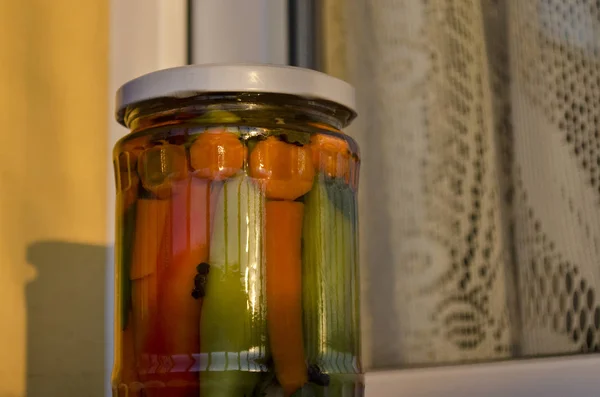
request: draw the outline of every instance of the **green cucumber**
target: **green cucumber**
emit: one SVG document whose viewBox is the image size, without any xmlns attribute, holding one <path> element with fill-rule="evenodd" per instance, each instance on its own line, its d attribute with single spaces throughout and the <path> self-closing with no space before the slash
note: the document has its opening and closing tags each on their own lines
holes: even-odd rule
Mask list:
<svg viewBox="0 0 600 397">
<path fill-rule="evenodd" d="M 359 325 L 359 304 L 357 222 L 357 205 L 355 192 L 341 180 L 325 178 L 321 175 L 316 177 L 313 189 L 304 197 L 305 209 L 303 232 L 303 301 L 305 346 L 308 364 L 315 365 L 323 372 L 330 376 L 331 383 L 338 378 L 333 374 L 360 374 Z"/>
<path fill-rule="evenodd" d="M 267 354 L 264 261 L 262 245 L 264 210 L 264 196 L 251 179 L 240 175 L 225 182 L 216 205 L 211 237 L 209 261 L 210 265 L 202 307 L 200 329 L 201 353 L 208 361 L 201 364 L 200 386 L 201 396 L 219 397 L 232 396 L 250 396 L 253 390 L 260 382 L 261 372 L 267 369 L 261 362 L 266 362 Z"/>
</svg>

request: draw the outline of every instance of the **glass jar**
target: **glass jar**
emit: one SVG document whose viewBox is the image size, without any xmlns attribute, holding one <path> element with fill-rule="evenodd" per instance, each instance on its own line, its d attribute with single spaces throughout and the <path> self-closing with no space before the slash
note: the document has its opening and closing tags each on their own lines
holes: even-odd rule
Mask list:
<svg viewBox="0 0 600 397">
<path fill-rule="evenodd" d="M 360 357 L 359 275 L 357 233 L 357 192 L 359 157 L 357 144 L 340 130 L 354 118 L 354 91 L 348 84 L 318 72 L 298 68 L 257 65 L 208 65 L 168 69 L 140 77 L 122 86 L 117 96 L 117 120 L 131 130 L 113 149 L 117 191 L 115 356 L 112 379 L 113 396 L 176 397 L 208 397 L 282 395 L 287 396 L 363 396 L 363 380 Z"/>
</svg>

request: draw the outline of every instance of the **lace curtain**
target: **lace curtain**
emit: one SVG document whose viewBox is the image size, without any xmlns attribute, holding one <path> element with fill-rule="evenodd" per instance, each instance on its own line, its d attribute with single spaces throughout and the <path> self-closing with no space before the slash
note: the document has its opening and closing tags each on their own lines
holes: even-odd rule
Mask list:
<svg viewBox="0 0 600 397">
<path fill-rule="evenodd" d="M 361 209 L 366 361 L 373 367 L 425 365 L 537 355 L 597 351 L 600 347 L 600 135 L 600 3 L 595 1 L 529 0 L 326 0 L 324 11 L 325 70 L 352 82 L 358 89 L 360 117 L 349 132 L 359 141 L 362 151 Z"/>
</svg>

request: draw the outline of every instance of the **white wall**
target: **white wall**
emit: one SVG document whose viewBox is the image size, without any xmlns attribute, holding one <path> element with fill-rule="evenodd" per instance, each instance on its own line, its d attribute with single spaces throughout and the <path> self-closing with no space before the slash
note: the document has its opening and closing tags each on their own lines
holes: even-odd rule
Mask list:
<svg viewBox="0 0 600 397">
<path fill-rule="evenodd" d="M 0 171 L 2 184 L 0 188 L 0 358 L 0 397 L 97 396 L 103 385 L 103 298 L 106 245 L 106 141 L 108 26 L 108 2 L 104 0 L 59 0 L 51 1 L 0 1 L 0 123 L 2 127 Z"/>
</svg>

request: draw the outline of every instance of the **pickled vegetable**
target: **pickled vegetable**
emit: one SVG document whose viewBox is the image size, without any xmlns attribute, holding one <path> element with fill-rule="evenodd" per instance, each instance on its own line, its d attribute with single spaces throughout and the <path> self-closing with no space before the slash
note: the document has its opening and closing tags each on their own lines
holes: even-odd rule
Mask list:
<svg viewBox="0 0 600 397">
<path fill-rule="evenodd" d="M 218 199 L 210 245 L 210 269 L 208 273 L 200 323 L 200 346 L 201 356 L 200 395 L 210 397 L 249 396 L 260 381 L 260 371 L 264 371 L 267 354 L 266 343 L 266 318 L 264 296 L 264 261 L 262 250 L 264 219 L 264 197 L 258 186 L 246 176 L 239 176 L 224 183 Z"/>
<path fill-rule="evenodd" d="M 143 152 L 144 148 L 141 146 L 136 146 L 125 152 L 119 153 L 115 163 L 115 171 L 117 179 L 117 190 L 120 196 L 120 200 L 118 201 L 121 205 L 120 211 L 117 213 L 121 214 L 128 210 L 135 202 L 138 198 L 138 194 L 140 179 L 136 170 L 140 154 Z"/>
<path fill-rule="evenodd" d="M 144 382 L 156 379 L 152 365 L 152 355 L 161 354 L 162 350 L 160 330 L 158 326 L 158 288 L 160 280 L 158 275 L 159 263 L 159 254 L 166 228 L 167 215 L 170 208 L 169 200 L 149 199 L 139 199 L 137 203 L 135 235 L 133 247 L 133 258 L 130 273 L 131 289 L 132 324 L 134 335 L 134 352 L 137 362 L 138 373 L 140 380 Z"/>
<path fill-rule="evenodd" d="M 312 185 L 314 176 L 314 168 L 311 158 L 311 151 L 309 147 L 287 143 L 275 137 L 270 137 L 265 140 L 258 142 L 250 155 L 250 176 L 264 184 L 267 197 L 273 199 L 294 200 L 309 191 Z"/>
<path fill-rule="evenodd" d="M 301 276 L 301 255 L 300 250 L 303 212 L 303 205 L 292 201 L 305 194 L 311 189 L 314 172 L 314 167 L 311 160 L 309 147 L 285 142 L 275 137 L 270 137 L 255 146 L 250 157 L 250 175 L 258 180 L 265 189 L 265 194 L 268 199 L 266 224 L 267 284 L 268 323 L 271 349 L 277 378 L 283 389 L 285 396 L 290 396 L 302 387 L 307 381 L 307 372 L 304 355 L 302 329 Z"/>
<path fill-rule="evenodd" d="M 350 171 L 352 160 L 351 154 L 348 145 L 346 141 L 338 137 L 322 134 L 316 134 L 311 137 L 312 158 L 316 168 L 323 172 L 324 175 L 330 178 L 341 178 L 347 183 L 350 179 Z"/>
<path fill-rule="evenodd" d="M 266 240 L 268 327 L 272 354 L 277 378 L 283 389 L 285 396 L 290 396 L 304 385 L 307 381 L 307 371 L 304 354 L 302 330 L 302 282 L 301 241 L 304 204 L 292 201 L 269 201 L 266 205 Z"/>
<path fill-rule="evenodd" d="M 120 344 L 123 348 L 115 358 L 115 362 L 118 369 L 117 373 L 120 374 L 120 378 L 117 383 L 121 385 L 130 385 L 139 382 L 139 377 L 137 372 L 134 345 L 134 335 L 132 326 L 125 327 L 120 335 Z M 131 312 L 129 311 L 126 315 L 128 324 L 131 322 Z"/>
<path fill-rule="evenodd" d="M 138 197 L 139 179 L 136 172 L 131 172 L 134 168 L 137 160 L 127 152 L 120 154 L 115 162 L 115 171 L 117 178 L 117 212 L 120 216 L 120 224 L 118 223 L 117 239 L 121 242 L 116 246 L 116 255 L 121 266 L 120 271 L 117 275 L 117 284 L 120 290 L 120 303 L 118 311 L 120 315 L 121 344 L 125 348 L 115 356 L 116 366 L 119 370 L 114 372 L 120 374 L 119 384 L 129 385 L 139 381 L 136 365 L 133 328 L 130 324 L 132 315 L 131 294 L 131 283 L 130 274 L 133 253 L 132 249 L 135 232 L 136 201 Z"/>
<path fill-rule="evenodd" d="M 162 144 L 147 149 L 141 153 L 137 165 L 138 173 L 144 188 L 159 198 L 168 198 L 172 196 L 172 189 L 175 184 L 186 179 L 188 173 L 186 152 L 184 147 L 172 144 Z"/>
<path fill-rule="evenodd" d="M 190 157 L 191 165 L 195 172 L 196 176 L 213 180 L 223 180 L 232 177 L 241 169 L 246 158 L 247 149 L 240 141 L 235 133 L 229 132 L 222 128 L 212 128 L 199 135 L 190 148 Z"/>
<path fill-rule="evenodd" d="M 169 373 L 168 380 L 172 386 L 162 395 L 170 397 L 182 397 L 197 395 L 198 381 L 197 372 L 188 370 L 194 362 L 192 355 L 199 352 L 200 331 L 198 325 L 200 318 L 201 302 L 192 296 L 196 268 L 199 264 L 208 260 L 209 224 L 211 209 L 211 187 L 209 181 L 190 177 L 185 184 L 174 186 L 173 197 L 170 201 L 169 217 L 162 245 L 160 276 L 158 291 L 158 332 L 162 338 L 161 345 L 164 355 L 178 364 L 178 370 Z"/>
<path fill-rule="evenodd" d="M 305 213 L 303 235 L 303 297 L 305 342 L 308 366 L 328 375 L 330 392 L 336 393 L 347 384 L 351 389 L 359 379 L 348 375 L 361 373 L 359 357 L 359 296 L 357 262 L 358 249 L 356 235 L 356 202 L 354 193 L 344 180 L 321 177 L 316 178 L 314 187 L 305 197 Z"/>
</svg>

